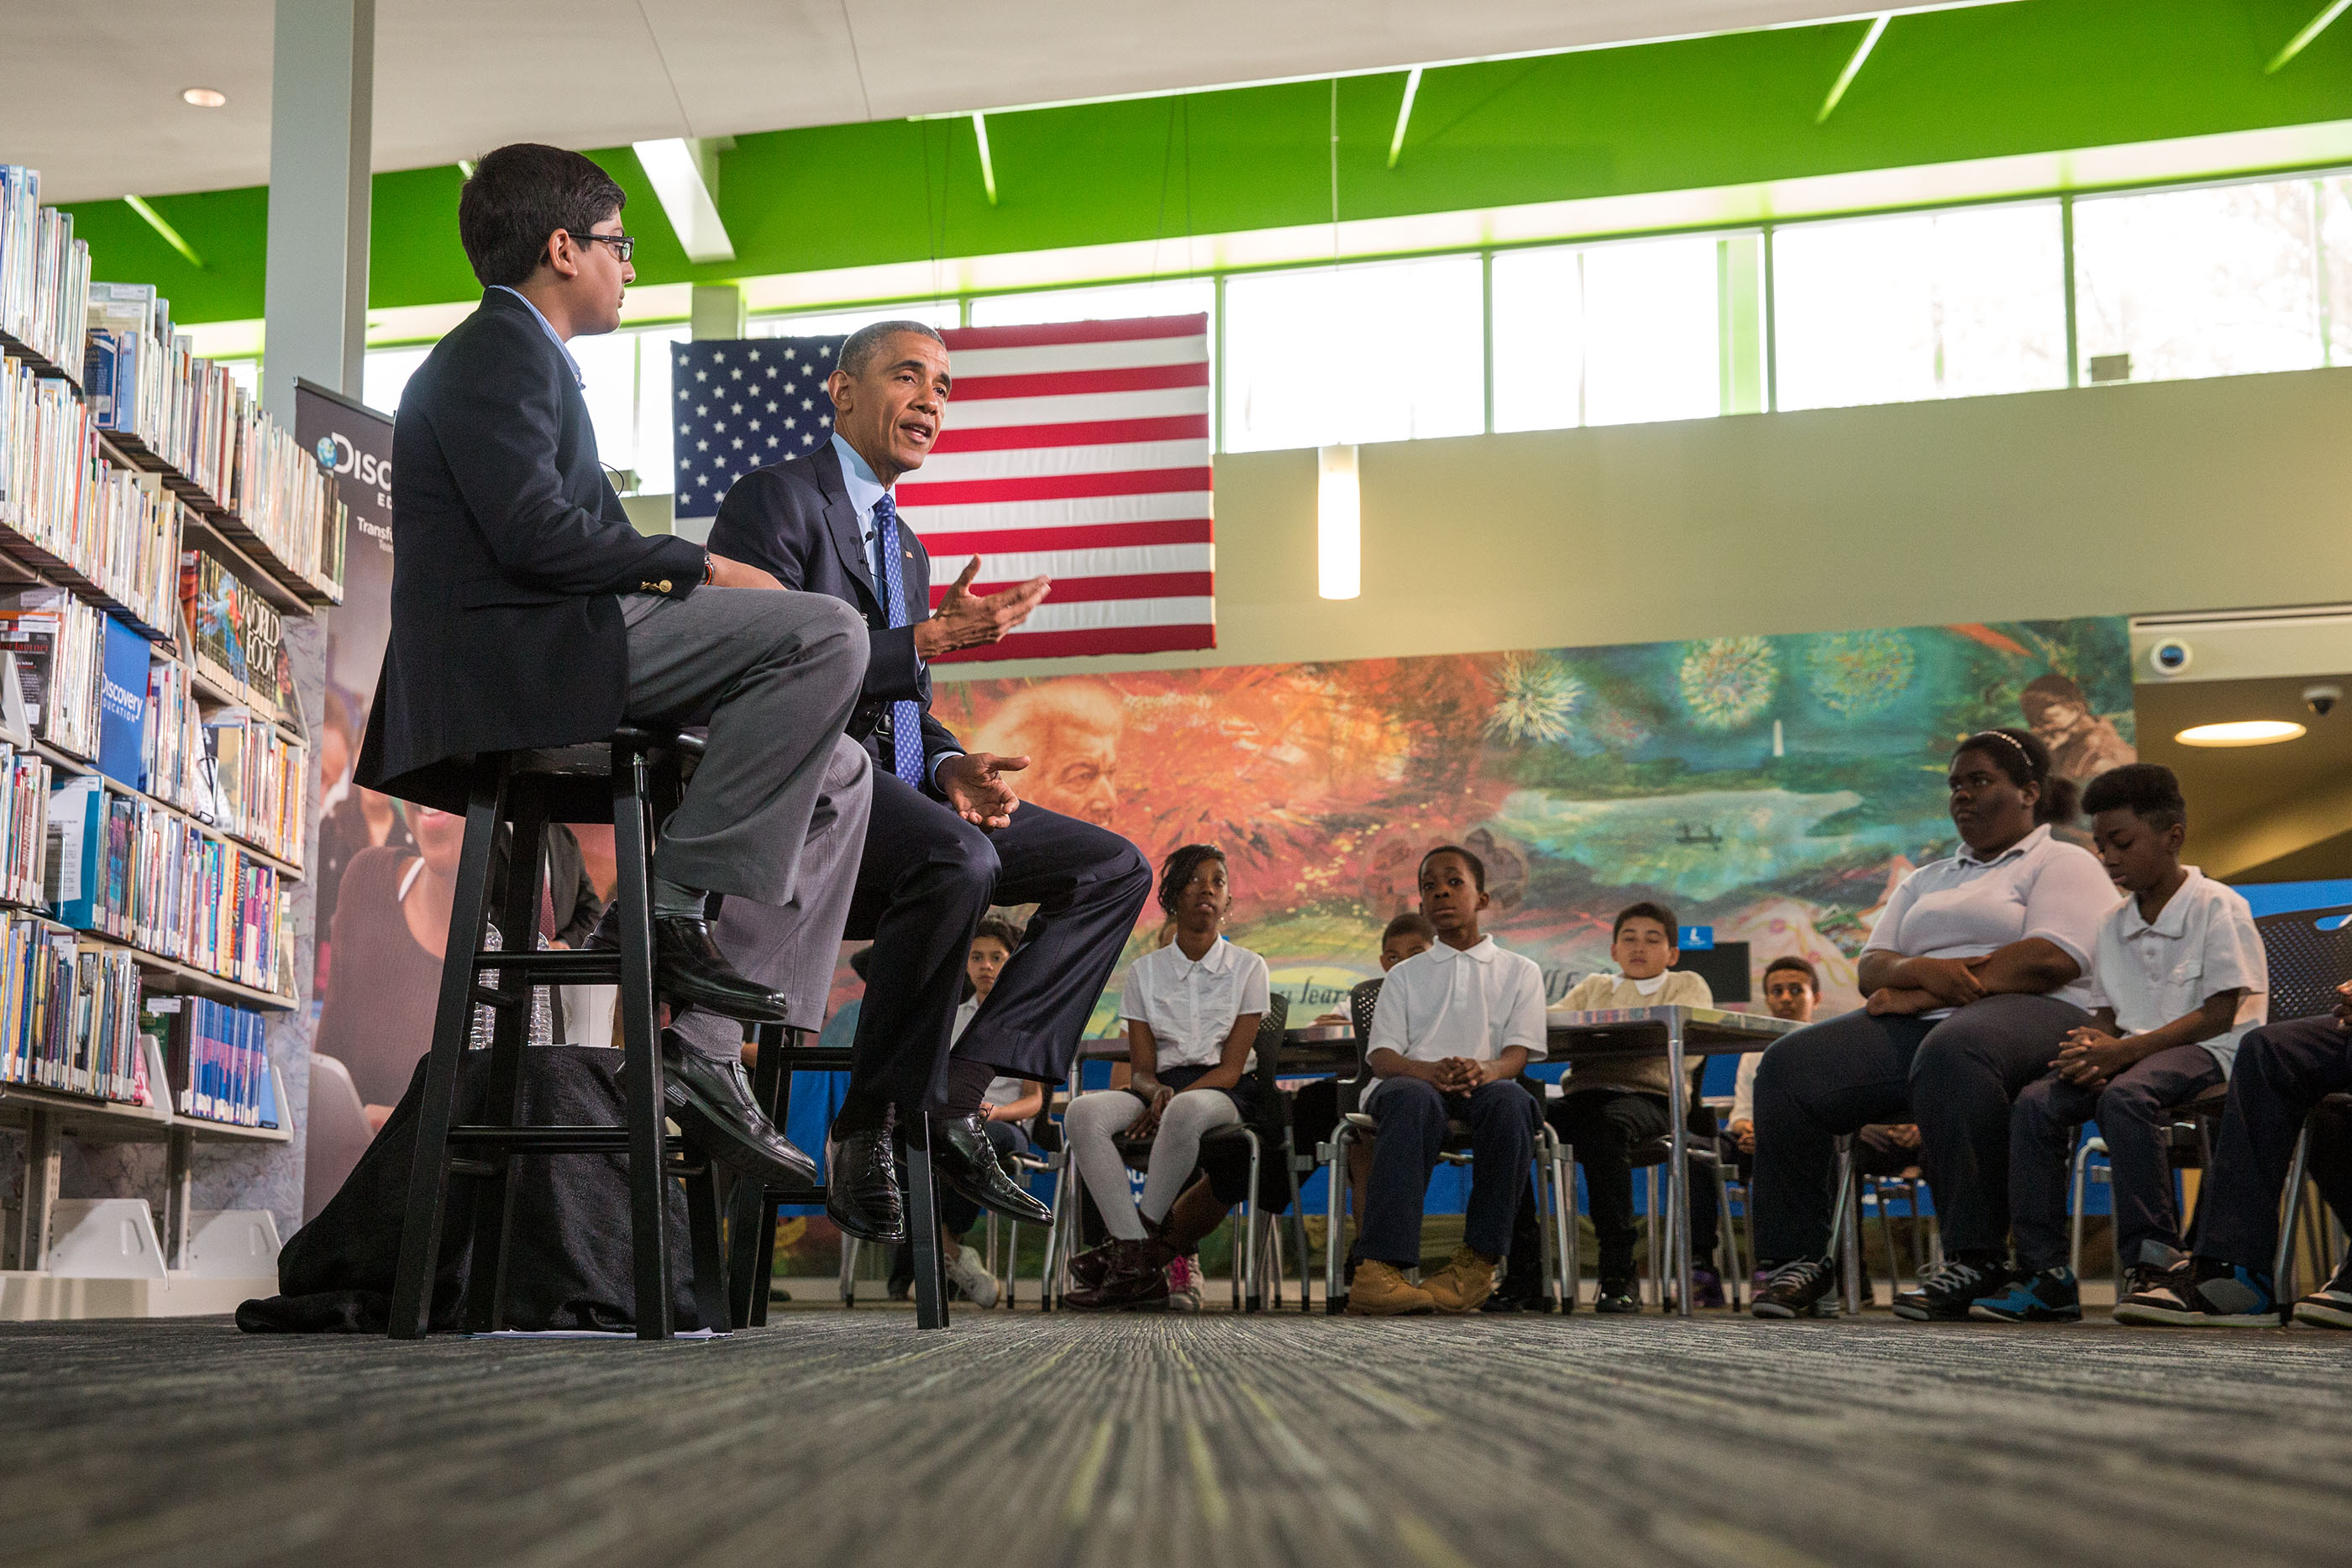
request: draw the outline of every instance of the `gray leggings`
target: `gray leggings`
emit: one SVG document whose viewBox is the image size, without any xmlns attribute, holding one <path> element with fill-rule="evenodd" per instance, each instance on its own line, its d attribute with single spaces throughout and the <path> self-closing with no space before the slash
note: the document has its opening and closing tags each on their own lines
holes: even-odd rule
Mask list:
<svg viewBox="0 0 2352 1568">
<path fill-rule="evenodd" d="M 1828 1247 L 1835 1137 L 1876 1123 L 1916 1121 L 1921 1129 L 1923 1158 L 1948 1253 L 2005 1251 L 2010 1226 L 2008 1168 L 2011 1106 L 2019 1092 L 2046 1073 L 2067 1031 L 2092 1021 L 2081 1009 L 2045 996 L 2003 995 L 1986 998 L 1940 1020 L 1853 1012 L 1786 1036 L 1768 1049 L 1756 1077 L 1755 1236 L 1758 1257 L 1777 1261 L 1823 1256 Z"/>
</svg>

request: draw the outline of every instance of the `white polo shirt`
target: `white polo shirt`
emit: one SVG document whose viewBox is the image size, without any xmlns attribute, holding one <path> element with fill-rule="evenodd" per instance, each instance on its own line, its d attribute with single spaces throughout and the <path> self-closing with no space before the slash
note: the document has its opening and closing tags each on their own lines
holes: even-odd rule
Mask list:
<svg viewBox="0 0 2352 1568">
<path fill-rule="evenodd" d="M 2112 1007 L 2120 1031 L 2142 1034 L 2197 1010 L 2208 998 L 2225 991 L 2244 988 L 2230 1031 L 2201 1042 L 2227 1075 L 2242 1036 L 2267 1018 L 2267 956 L 2246 900 L 2233 889 L 2207 878 L 2195 867 L 2187 867 L 2188 880 L 2165 904 L 2153 925 L 2141 918 L 2137 897 L 2127 895 L 2099 929 L 2095 955 L 2093 1007 Z"/>
<path fill-rule="evenodd" d="M 1387 1049 L 1413 1061 L 1434 1061 L 1458 1057 L 1483 1061 L 1496 1059 L 1513 1047 L 1524 1047 L 1534 1059 L 1546 1055 L 1543 979 L 1539 967 L 1528 956 L 1501 948 L 1488 936 L 1467 951 L 1442 943 L 1401 963 L 1387 974 L 1375 1007 L 1367 1051 Z M 1377 1093 L 1387 1081 L 1380 1080 L 1369 1091 Z"/>
<path fill-rule="evenodd" d="M 1263 957 L 1220 936 L 1198 962 L 1189 959 L 1174 941 L 1139 958 L 1128 973 L 1120 1013 L 1122 1019 L 1144 1022 L 1152 1031 L 1158 1068 L 1218 1065 L 1225 1041 L 1240 1016 L 1265 1013 L 1271 1003 L 1268 968 Z"/>
<path fill-rule="evenodd" d="M 1968 852 L 1916 868 L 1892 893 L 1864 949 L 1936 958 L 1974 958 L 2031 936 L 2048 940 L 2071 956 L 2084 971 L 2075 981 L 2047 994 L 2086 1010 L 2094 1005 L 2091 974 L 2099 928 L 2116 903 L 2117 894 L 2096 858 L 2083 848 L 2054 839 L 2043 824 L 1988 862 Z M 1924 1013 L 1927 1018 L 1945 1018 L 1956 1009 L 1946 1008 Z"/>
<path fill-rule="evenodd" d="M 1003 1105 L 1017 1103 L 1029 1090 L 1032 1084 L 1025 1080 L 999 1076 L 993 1079 L 982 1097 L 983 1103 Z M 968 996 L 958 1007 L 951 1028 L 951 1042 L 959 1040 L 973 1019 L 981 1004 L 981 998 Z"/>
</svg>

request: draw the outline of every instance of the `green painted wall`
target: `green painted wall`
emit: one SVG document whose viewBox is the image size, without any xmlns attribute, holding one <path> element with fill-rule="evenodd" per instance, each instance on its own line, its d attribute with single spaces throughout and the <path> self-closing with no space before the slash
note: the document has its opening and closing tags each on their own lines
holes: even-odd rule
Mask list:
<svg viewBox="0 0 2352 1568">
<path fill-rule="evenodd" d="M 1359 218 L 1726 184 L 2352 118 L 2352 21 L 2337 26 L 2276 77 L 2262 68 L 2313 12 L 2317 0 L 2024 0 L 2012 4 L 1897 18 L 1828 125 L 1812 117 L 1865 25 L 1847 23 L 1447 68 L 1426 73 L 1399 168 L 1384 167 L 1403 73 L 1340 81 L 1339 215 Z M 989 117 L 1002 204 L 986 205 L 969 121 L 878 122 L 746 135 L 723 160 L 719 204 L 739 254 L 733 263 L 698 267 L 685 261 L 631 152 L 593 152 L 629 190 L 640 279 L 656 284 L 1328 221 L 1328 83 L 1315 82 Z M 192 268 L 119 202 L 75 205 L 102 277 L 157 280 L 184 321 L 259 317 L 267 190 L 155 198 L 206 263 Z M 376 176 L 371 302 L 386 308 L 465 298 L 476 291 L 453 231 L 457 171 L 446 167 Z"/>
</svg>

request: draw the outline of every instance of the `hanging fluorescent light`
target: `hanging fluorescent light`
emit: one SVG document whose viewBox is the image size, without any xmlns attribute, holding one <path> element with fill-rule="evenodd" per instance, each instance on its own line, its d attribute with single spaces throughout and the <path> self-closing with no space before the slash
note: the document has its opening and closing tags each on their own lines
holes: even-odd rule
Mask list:
<svg viewBox="0 0 2352 1568">
<path fill-rule="evenodd" d="M 225 106 L 227 100 L 226 95 L 216 89 L 201 87 L 191 87 L 184 89 L 181 95 L 184 101 L 191 106 L 205 109 L 217 109 Z"/>
<path fill-rule="evenodd" d="M 1349 600 L 1360 596 L 1360 494 L 1358 471 L 1358 447 L 1350 444 L 1325 446 L 1318 450 L 1318 578 L 1319 597 L 1329 600 Z"/>
<path fill-rule="evenodd" d="M 698 263 L 730 262 L 736 254 L 715 204 L 716 151 L 706 139 L 669 139 L 633 142 L 633 147 L 663 210 L 689 260 Z"/>
<path fill-rule="evenodd" d="M 2175 741 L 2186 746 L 2214 748 L 2254 747 L 2290 741 L 2305 736 L 2307 727 L 2297 722 L 2277 720 L 2252 720 L 2207 724 L 2185 729 L 2176 735 Z"/>
</svg>

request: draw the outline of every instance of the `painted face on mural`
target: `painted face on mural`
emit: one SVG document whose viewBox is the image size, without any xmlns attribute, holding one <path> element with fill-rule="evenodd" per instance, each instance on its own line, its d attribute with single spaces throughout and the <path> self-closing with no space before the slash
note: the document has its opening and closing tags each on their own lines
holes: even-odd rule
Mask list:
<svg viewBox="0 0 2352 1568">
<path fill-rule="evenodd" d="M 1124 715 L 1118 694 L 1093 681 L 1056 683 L 1023 691 L 1003 706 L 974 738 L 978 748 L 1003 755 L 1027 755 L 1032 760 L 1021 785 L 1024 800 L 1108 828 L 1118 805 L 1117 781 Z"/>
</svg>

